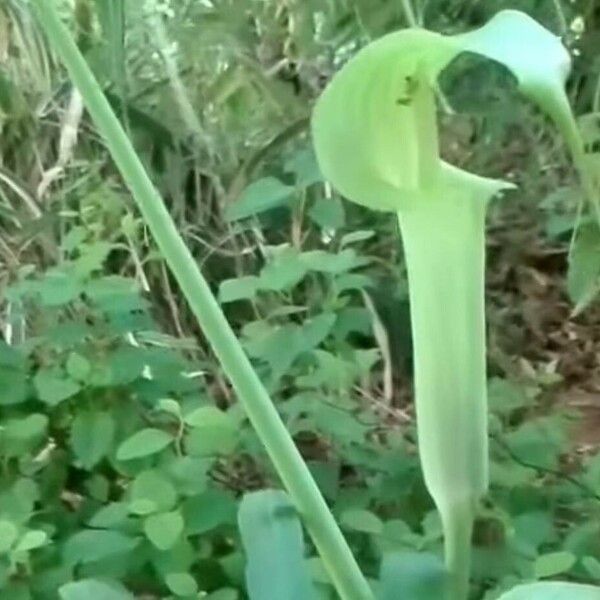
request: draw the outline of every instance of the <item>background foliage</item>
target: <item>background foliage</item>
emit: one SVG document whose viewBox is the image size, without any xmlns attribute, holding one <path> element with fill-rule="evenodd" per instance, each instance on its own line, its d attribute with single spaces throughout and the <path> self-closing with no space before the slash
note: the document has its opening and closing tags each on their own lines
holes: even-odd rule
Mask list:
<svg viewBox="0 0 600 600">
<path fill-rule="evenodd" d="M 394 220 L 344 203 L 322 182 L 306 132 L 312 102 L 336 68 L 371 39 L 414 22 L 449 34 L 479 25 L 502 7 L 523 9 L 565 39 L 576 60 L 568 87 L 587 139 L 590 164 L 598 162 L 600 84 L 598 56 L 600 11 L 592 1 L 421 0 L 413 4 L 390 0 L 184 0 L 176 1 L 79 0 L 61 3 L 65 16 L 161 191 L 183 235 L 224 306 L 367 573 L 374 578 L 384 551 L 441 549 L 440 522 L 425 491 L 418 466 L 410 392 L 411 353 L 407 288 Z M 279 485 L 262 450 L 147 234 L 100 140 L 22 0 L 0 1 L 0 285 L 3 337 L 0 343 L 0 599 L 88 598 L 243 598 L 244 556 L 235 519 L 242 492 Z M 489 225 L 489 354 L 492 448 L 492 489 L 480 513 L 474 537 L 476 597 L 491 600 L 518 581 L 561 577 L 589 583 L 600 580 L 600 460 L 597 456 L 600 318 L 596 296 L 600 286 L 600 231 L 595 220 L 578 210 L 582 198 L 560 142 L 550 126 L 514 93 L 514 82 L 501 70 L 466 56 L 447 73 L 442 89 L 443 154 L 473 172 L 515 180 L 518 190 L 494 205 Z M 318 558 L 307 548 L 309 566 L 326 599 L 334 595 Z"/>
</svg>

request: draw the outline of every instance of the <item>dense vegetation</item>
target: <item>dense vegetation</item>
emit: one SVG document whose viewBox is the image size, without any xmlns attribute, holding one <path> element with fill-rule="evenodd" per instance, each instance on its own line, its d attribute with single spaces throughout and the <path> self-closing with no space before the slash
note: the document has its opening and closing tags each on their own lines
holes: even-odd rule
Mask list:
<svg viewBox="0 0 600 600">
<path fill-rule="evenodd" d="M 518 6 L 563 38 L 576 61 L 568 89 L 586 140 L 590 167 L 597 166 L 600 90 L 597 55 L 600 15 L 593 2 L 508 2 L 353 0 L 245 0 L 158 2 L 80 0 L 60 3 L 64 15 L 176 221 L 180 231 L 214 289 L 369 577 L 376 577 L 382 554 L 391 549 L 440 550 L 442 531 L 419 470 L 411 394 L 411 352 L 407 283 L 394 219 L 346 203 L 322 180 L 307 131 L 313 101 L 338 67 L 373 38 L 415 22 L 448 34 L 478 26 L 501 8 Z M 100 596 L 101 590 L 73 588 L 70 580 L 110 581 L 111 598 L 205 597 L 224 600 L 244 598 L 244 557 L 236 522 L 239 499 L 245 491 L 278 486 L 277 478 L 230 387 L 153 244 L 103 144 L 24 1 L 0 2 L 0 113 L 3 137 L 0 173 L 0 280 L 3 339 L 0 349 L 0 599 L 55 598 L 57 587 L 65 600 Z M 518 581 L 553 577 L 593 583 L 600 579 L 600 462 L 596 455 L 599 342 L 600 231 L 593 215 L 580 210 L 583 198 L 561 140 L 540 113 L 516 95 L 514 82 L 504 70 L 465 56 L 446 75 L 440 91 L 443 155 L 470 171 L 514 181 L 519 187 L 491 207 L 488 243 L 488 321 L 492 489 L 479 513 L 473 540 L 475 597 L 491 600 Z M 309 548 L 310 568 L 326 599 L 334 594 L 320 561 Z"/>
</svg>

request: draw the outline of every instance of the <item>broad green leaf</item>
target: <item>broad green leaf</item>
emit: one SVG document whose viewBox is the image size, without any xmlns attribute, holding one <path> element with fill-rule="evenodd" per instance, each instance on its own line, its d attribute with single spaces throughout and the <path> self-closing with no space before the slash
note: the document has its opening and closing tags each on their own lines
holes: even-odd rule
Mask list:
<svg viewBox="0 0 600 600">
<path fill-rule="evenodd" d="M 71 378 L 77 381 L 85 381 L 90 373 L 91 369 L 91 363 L 83 356 L 73 351 L 69 356 L 65 365 L 67 373 Z"/>
<path fill-rule="evenodd" d="M 18 529 L 15 524 L 10 521 L 6 520 L 0 520 L 0 554 L 8 552 L 16 540 L 18 536 Z"/>
<path fill-rule="evenodd" d="M 251 600 L 307 600 L 316 598 L 304 555 L 304 544 L 301 526 L 297 515 L 286 494 L 276 490 L 266 490 L 245 495 L 240 505 L 238 519 L 242 540 L 247 556 L 246 578 L 248 591 Z"/>
<path fill-rule="evenodd" d="M 33 451 L 46 437 L 49 418 L 45 415 L 35 413 L 20 419 L 11 419 L 4 422 L 0 430 L 1 452 L 7 456 L 19 456 L 27 452 Z"/>
<path fill-rule="evenodd" d="M 27 374 L 24 369 L 14 369 L 0 365 L 0 405 L 9 405 L 18 404 L 26 400 L 28 393 Z"/>
<path fill-rule="evenodd" d="M 221 303 L 228 303 L 243 299 L 253 299 L 255 296 L 259 288 L 259 279 L 254 276 L 246 276 L 224 281 L 220 284 L 218 297 Z"/>
<path fill-rule="evenodd" d="M 67 564 L 74 565 L 81 563 L 88 563 L 98 561 L 112 556 L 126 554 L 133 551 L 138 544 L 137 540 L 117 531 L 84 529 L 79 531 L 66 540 L 63 549 L 64 559 Z"/>
<path fill-rule="evenodd" d="M 273 250 L 272 255 L 269 261 L 261 271 L 260 276 L 260 289 L 278 291 L 285 291 L 297 285 L 305 276 L 308 271 L 308 267 L 303 263 L 297 250 L 290 247 L 283 247 Z"/>
<path fill-rule="evenodd" d="M 596 580 L 600 580 L 600 561 L 596 558 L 592 556 L 586 556 L 582 558 L 581 562 L 584 567 L 589 574 Z"/>
<path fill-rule="evenodd" d="M 577 560 L 577 558 L 573 553 L 565 551 L 560 551 L 541 555 L 535 560 L 534 567 L 535 576 L 540 579 L 555 576 L 569 571 L 573 566 Z"/>
<path fill-rule="evenodd" d="M 33 550 L 45 545 L 48 541 L 48 536 L 45 531 L 39 530 L 29 530 L 20 538 L 15 548 L 16 551 L 25 552 Z"/>
<path fill-rule="evenodd" d="M 309 211 L 309 215 L 312 220 L 323 229 L 330 230 L 336 230 L 342 228 L 345 223 L 345 212 L 344 207 L 339 198 L 335 198 L 319 197 Z"/>
<path fill-rule="evenodd" d="M 370 263 L 370 259 L 357 255 L 354 249 L 345 249 L 336 254 L 326 252 L 319 250 L 311 251 L 300 254 L 301 261 L 309 270 L 336 275 L 364 266 Z"/>
<path fill-rule="evenodd" d="M 187 456 L 171 457 L 171 460 L 162 467 L 163 472 L 169 476 L 179 493 L 188 497 L 197 495 L 202 493 L 206 490 L 209 483 L 210 473 L 214 463 L 214 458 L 199 458 Z"/>
<path fill-rule="evenodd" d="M 116 529 L 122 528 L 127 522 L 129 513 L 127 504 L 123 502 L 112 502 L 101 507 L 89 520 L 87 524 L 91 527 L 95 528 Z"/>
<path fill-rule="evenodd" d="M 136 514 L 144 515 L 159 511 L 167 511 L 173 508 L 177 500 L 177 493 L 172 483 L 158 470 L 148 470 L 140 473 L 134 480 L 131 485 L 129 492 L 130 496 L 129 507 L 130 511 Z"/>
<path fill-rule="evenodd" d="M 222 490 L 209 489 L 202 494 L 189 498 L 183 503 L 182 508 L 186 525 L 186 533 L 193 535 L 203 534 L 221 525 L 230 525 L 235 523 L 236 507 L 236 503 L 232 495 Z"/>
<path fill-rule="evenodd" d="M 158 405 L 158 409 L 170 414 L 175 417 L 179 420 L 181 416 L 181 405 L 175 400 L 168 398 L 164 398 L 159 401 Z"/>
<path fill-rule="evenodd" d="M 28 390 L 26 364 L 24 355 L 13 347 L 0 340 L 0 405 L 9 405 L 21 403 L 26 399 Z"/>
<path fill-rule="evenodd" d="M 94 410 L 84 410 L 77 413 L 71 427 L 71 445 L 76 456 L 84 469 L 90 470 L 110 452 L 113 446 L 115 430 L 115 422 L 111 413 Z"/>
<path fill-rule="evenodd" d="M 144 531 L 148 539 L 160 550 L 168 550 L 174 546 L 182 534 L 184 527 L 184 521 L 181 512 L 177 510 L 175 511 L 155 514 L 148 517 L 144 520 Z"/>
<path fill-rule="evenodd" d="M 567 280 L 567 287 L 570 298 L 575 305 L 574 313 L 577 314 L 583 311 L 597 296 L 600 291 L 600 227 L 596 224 L 591 224 L 580 227 L 576 235 L 575 242 L 569 257 L 569 266 Z"/>
<path fill-rule="evenodd" d="M 240 597 L 238 592 L 232 588 L 223 588 L 207 595 L 203 600 L 239 600 Z"/>
<path fill-rule="evenodd" d="M 559 582 L 545 582 L 519 586 L 501 596 L 500 600 L 600 600 L 600 587 Z"/>
<path fill-rule="evenodd" d="M 375 234 L 375 232 L 371 230 L 357 230 L 344 235 L 340 241 L 340 247 L 360 242 L 365 241 L 372 238 Z"/>
<path fill-rule="evenodd" d="M 446 590 L 447 574 L 442 561 L 435 554 L 400 552 L 384 555 L 382 563 L 377 596 L 377 600 L 444 600 L 446 596 Z"/>
<path fill-rule="evenodd" d="M 294 173 L 296 186 L 302 188 L 309 186 L 315 183 L 323 181 L 323 176 L 320 170 L 316 157 L 312 148 L 305 148 L 295 153 L 285 164 L 286 172 Z"/>
<path fill-rule="evenodd" d="M 24 525 L 28 522 L 34 509 L 35 504 L 40 498 L 40 491 L 37 484 L 31 479 L 25 478 L 21 478 L 16 480 L 11 487 L 0 495 L 0 504 L 3 515 L 1 519 L 12 521 L 17 524 Z"/>
<path fill-rule="evenodd" d="M 192 456 L 208 456 L 231 453 L 235 448 L 238 442 L 238 437 L 235 423 L 227 413 L 211 406 L 197 408 L 183 418 L 191 428 L 185 438 L 185 446 L 188 453 Z"/>
<path fill-rule="evenodd" d="M 130 460 L 147 456 L 160 452 L 169 445 L 173 441 L 173 437 L 169 434 L 161 430 L 153 428 L 147 428 L 137 432 L 121 443 L 117 451 L 117 459 L 123 461 Z"/>
<path fill-rule="evenodd" d="M 83 290 L 80 283 L 69 273 L 63 272 L 57 269 L 46 273 L 38 288 L 42 305 L 49 307 L 61 306 L 67 304 L 79 297 Z"/>
<path fill-rule="evenodd" d="M 196 545 L 193 545 L 185 538 L 189 533 L 186 526 L 185 535 L 180 537 L 174 546 L 164 551 L 154 547 L 150 549 L 151 551 L 151 560 L 156 571 L 163 579 L 169 574 L 173 573 L 190 572 L 198 560 L 198 549 Z"/>
<path fill-rule="evenodd" d="M 379 517 L 371 511 L 358 509 L 351 509 L 343 512 L 340 518 L 340 523 L 342 527 L 350 530 L 373 534 L 380 534 L 383 530 L 383 523 Z"/>
<path fill-rule="evenodd" d="M 193 428 L 214 427 L 226 428 L 235 426 L 230 416 L 224 411 L 212 406 L 205 406 L 193 410 L 185 415 L 184 418 L 185 423 Z"/>
<path fill-rule="evenodd" d="M 124 0 L 95 0 L 98 17 L 103 36 L 102 44 L 103 58 L 101 65 L 107 69 L 107 75 L 115 85 L 117 92 L 123 96 L 125 92 L 126 78 L 126 68 L 125 31 L 125 7 Z"/>
<path fill-rule="evenodd" d="M 266 177 L 255 182 L 246 188 L 239 199 L 229 206 L 226 212 L 226 218 L 230 221 L 238 220 L 250 217 L 280 206 L 284 205 L 294 192 L 294 188 L 286 185 L 274 177 Z"/>
<path fill-rule="evenodd" d="M 46 368 L 38 371 L 34 377 L 33 382 L 40 400 L 51 406 L 55 406 L 78 393 L 81 388 L 79 384 L 68 377 L 58 369 L 52 368 Z"/>
<path fill-rule="evenodd" d="M 197 594 L 198 588 L 197 584 L 193 577 L 188 573 L 171 573 L 165 576 L 165 582 L 170 590 L 172 592 L 176 595 L 182 597 L 189 597 Z"/>
<path fill-rule="evenodd" d="M 84 579 L 76 582 L 71 582 L 61 586 L 58 591 L 61 600 L 134 600 L 134 596 L 123 587 L 119 582 L 113 581 L 94 579 Z"/>
</svg>

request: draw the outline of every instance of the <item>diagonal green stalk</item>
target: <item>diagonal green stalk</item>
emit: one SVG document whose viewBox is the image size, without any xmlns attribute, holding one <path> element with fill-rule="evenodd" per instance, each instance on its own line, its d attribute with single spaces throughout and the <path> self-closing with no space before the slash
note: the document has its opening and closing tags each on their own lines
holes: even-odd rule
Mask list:
<svg viewBox="0 0 600 600">
<path fill-rule="evenodd" d="M 302 517 L 341 598 L 345 600 L 372 600 L 373 595 L 307 467 L 292 440 L 259 378 L 253 369 L 188 249 L 179 234 L 163 202 L 148 176 L 134 149 L 67 29 L 61 22 L 51 0 L 33 0 L 40 22 L 55 50 L 66 66 L 74 84 L 80 90 L 88 110 L 104 138 L 114 160 L 129 188 L 156 242 L 245 409 L 250 420 L 276 468 L 295 505 Z"/>
<path fill-rule="evenodd" d="M 450 600 L 462 600 L 467 597 L 469 578 L 472 530 L 476 504 L 487 488 L 487 419 L 484 298 L 484 226 L 486 201 L 466 194 L 457 194 L 446 188 L 444 193 L 398 213 L 408 273 L 414 356 L 416 403 L 419 449 L 426 484 L 440 512 L 445 532 L 445 556 L 450 578 Z"/>
</svg>

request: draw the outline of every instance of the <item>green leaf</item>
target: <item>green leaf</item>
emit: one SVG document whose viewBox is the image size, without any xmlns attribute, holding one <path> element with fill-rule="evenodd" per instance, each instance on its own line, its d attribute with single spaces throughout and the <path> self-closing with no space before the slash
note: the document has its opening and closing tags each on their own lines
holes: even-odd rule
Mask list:
<svg viewBox="0 0 600 600">
<path fill-rule="evenodd" d="M 89 519 L 88 524 L 91 527 L 95 528 L 118 529 L 122 528 L 127 523 L 128 515 L 128 506 L 123 502 L 113 502 L 103 506 Z"/>
<path fill-rule="evenodd" d="M 442 561 L 435 555 L 424 553 L 406 553 L 385 554 L 382 563 L 377 596 L 377 600 L 444 600 L 446 593 L 447 574 Z"/>
<path fill-rule="evenodd" d="M 39 288 L 40 298 L 42 305 L 49 307 L 61 306 L 67 304 L 79 297 L 83 290 L 80 283 L 71 274 L 57 270 L 46 272 L 44 279 L 40 283 Z"/>
<path fill-rule="evenodd" d="M 8 552 L 16 540 L 18 536 L 18 529 L 15 524 L 10 521 L 6 520 L 0 520 L 0 554 Z"/>
<path fill-rule="evenodd" d="M 70 537 L 66 542 L 63 549 L 65 562 L 71 565 L 75 565 L 79 563 L 88 563 L 98 561 L 113 556 L 127 554 L 133 551 L 138 544 L 137 540 L 117 531 L 88 529 L 79 531 Z"/>
<path fill-rule="evenodd" d="M 0 340 L 0 405 L 9 405 L 21 403 L 26 400 L 28 390 L 27 387 L 27 379 L 26 360 L 24 355 L 16 349 Z"/>
<path fill-rule="evenodd" d="M 229 206 L 226 212 L 226 220 L 233 221 L 250 217 L 280 206 L 283 206 L 294 193 L 294 188 L 284 184 L 274 177 L 266 177 L 255 182 L 248 186 L 237 201 Z"/>
<path fill-rule="evenodd" d="M 235 423 L 227 413 L 211 406 L 196 409 L 184 417 L 185 422 L 193 429 L 185 436 L 185 446 L 188 453 L 192 456 L 211 456 L 217 454 L 228 454 L 234 450 L 238 442 L 238 436 Z"/>
<path fill-rule="evenodd" d="M 247 556 L 246 578 L 248 591 L 251 600 L 303 600 L 314 599 L 315 595 L 304 555 L 304 544 L 301 525 L 294 509 L 285 493 L 273 489 L 244 495 L 240 505 L 238 519 L 242 540 Z"/>
<path fill-rule="evenodd" d="M 302 263 L 306 266 L 308 270 L 337 275 L 365 265 L 369 263 L 370 259 L 358 256 L 354 249 L 345 249 L 337 254 L 329 253 L 319 250 L 307 252 L 303 253 L 300 257 Z"/>
<path fill-rule="evenodd" d="M 294 173 L 296 186 L 302 188 L 307 187 L 315 183 L 323 182 L 323 176 L 320 170 L 316 157 L 312 148 L 305 148 L 295 153 L 285 164 L 285 168 L 286 172 Z"/>
<path fill-rule="evenodd" d="M 220 284 L 218 297 L 220 302 L 223 304 L 244 299 L 254 299 L 259 288 L 259 279 L 254 276 L 246 276 L 224 281 Z"/>
<path fill-rule="evenodd" d="M 104 458 L 111 450 L 113 445 L 115 432 L 115 423 L 112 414 L 95 410 L 86 410 L 78 412 L 72 424 L 71 431 L 71 445 L 76 456 L 84 469 L 90 470 Z"/>
<path fill-rule="evenodd" d="M 226 412 L 212 406 L 204 406 L 196 409 L 186 414 L 184 418 L 185 423 L 190 426 L 199 428 L 208 427 L 234 427 L 234 423 Z"/>
<path fill-rule="evenodd" d="M 94 579 L 86 579 L 68 583 L 59 588 L 59 595 L 61 600 L 134 600 L 134 596 L 125 589 L 119 582 Z"/>
<path fill-rule="evenodd" d="M 141 458 L 160 452 L 170 444 L 173 440 L 171 435 L 161 430 L 153 428 L 147 428 L 137 432 L 121 443 L 117 451 L 117 459 L 123 461 Z"/>
<path fill-rule="evenodd" d="M 129 508 L 131 512 L 142 515 L 160 511 L 167 511 L 173 508 L 177 500 L 177 493 L 172 483 L 158 470 L 148 470 L 140 473 L 131 484 Z"/>
<path fill-rule="evenodd" d="M 77 381 L 85 381 L 90 373 L 91 371 L 91 364 L 86 358 L 75 352 L 71 352 L 67 360 L 66 367 L 67 374 L 73 379 Z"/>
<path fill-rule="evenodd" d="M 367 510 L 355 509 L 351 509 L 343 512 L 340 518 L 340 524 L 344 528 L 365 533 L 376 534 L 381 534 L 383 530 L 383 523 L 379 517 L 373 513 Z"/>
<path fill-rule="evenodd" d="M 600 588 L 593 586 L 559 582 L 545 582 L 519 586 L 501 596 L 500 600 L 600 600 Z"/>
<path fill-rule="evenodd" d="M 144 531 L 148 539 L 160 550 L 168 550 L 174 546 L 183 532 L 184 526 L 184 521 L 180 511 L 172 511 L 174 512 L 160 513 L 147 517 L 144 522 Z"/>
<path fill-rule="evenodd" d="M 175 417 L 179 420 L 181 416 L 181 405 L 175 400 L 168 398 L 164 398 L 159 401 L 158 405 L 158 409 L 170 414 Z"/>
<path fill-rule="evenodd" d="M 186 533 L 193 535 L 203 534 L 221 525 L 230 524 L 235 523 L 236 507 L 236 503 L 231 494 L 221 490 L 209 489 L 202 494 L 187 499 L 183 504 L 182 509 L 186 525 Z"/>
<path fill-rule="evenodd" d="M 579 315 L 595 299 L 600 291 L 600 227 L 596 224 L 589 224 L 579 228 L 575 239 L 575 243 L 569 257 L 569 266 L 567 278 L 567 287 L 570 298 L 575 305 L 574 313 Z"/>
<path fill-rule="evenodd" d="M 95 0 L 99 23 L 101 27 L 103 36 L 103 55 L 102 66 L 107 69 L 107 74 L 115 85 L 117 91 L 124 99 L 126 80 L 125 25 L 126 27 L 124 0 Z"/>
<path fill-rule="evenodd" d="M 10 405 L 22 403 L 27 399 L 28 390 L 27 379 L 27 372 L 23 369 L 14 369 L 0 365 L 0 405 Z"/>
<path fill-rule="evenodd" d="M 297 250 L 287 246 L 273 251 L 272 257 L 260 273 L 260 289 L 278 291 L 284 291 L 293 287 L 303 279 L 308 271 L 307 266 L 303 263 Z"/>
<path fill-rule="evenodd" d="M 46 437 L 49 418 L 45 415 L 35 413 L 20 419 L 11 419 L 4 422 L 0 434 L 2 453 L 7 456 L 19 456 L 25 453 L 33 451 Z"/>
<path fill-rule="evenodd" d="M 344 248 L 343 247 L 347 245 L 365 241 L 371 238 L 375 235 L 375 232 L 371 230 L 357 230 L 344 235 L 340 241 L 340 247 Z"/>
<path fill-rule="evenodd" d="M 80 385 L 55 368 L 40 369 L 34 377 L 34 383 L 39 399 L 51 406 L 55 406 L 78 393 L 81 389 Z"/>
<path fill-rule="evenodd" d="M 582 558 L 581 562 L 584 567 L 589 574 L 596 580 L 600 580 L 600 561 L 596 558 L 592 556 L 586 556 Z"/>
<path fill-rule="evenodd" d="M 196 409 L 185 416 L 184 420 L 192 429 L 185 438 L 185 443 L 188 453 L 193 456 L 211 456 L 217 454 L 228 454 L 234 450 L 238 442 L 237 428 L 234 422 L 227 413 L 211 406 Z"/>
<path fill-rule="evenodd" d="M 570 570 L 576 562 L 577 558 L 573 553 L 565 551 L 560 551 L 542 555 L 537 558 L 534 564 L 534 571 L 536 578 L 543 578 L 552 577 L 566 572 Z"/>
<path fill-rule="evenodd" d="M 165 582 L 170 591 L 176 595 L 182 597 L 197 595 L 198 587 L 193 577 L 188 573 L 171 573 L 166 575 Z"/>
<path fill-rule="evenodd" d="M 323 229 L 334 231 L 343 227 L 345 223 L 345 213 L 343 205 L 340 199 L 337 196 L 332 198 L 323 197 L 319 197 L 309 211 L 310 218 L 319 226 Z"/>
<path fill-rule="evenodd" d="M 239 600 L 239 594 L 235 589 L 231 588 L 223 588 L 207 595 L 203 600 Z"/>
<path fill-rule="evenodd" d="M 34 550 L 44 545 L 48 542 L 48 536 L 45 531 L 39 530 L 29 530 L 19 540 L 15 548 L 16 551 L 23 552 Z"/>
</svg>

